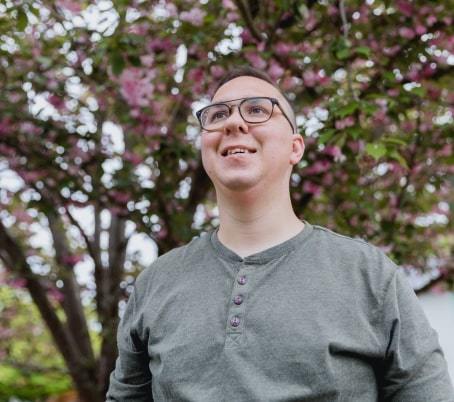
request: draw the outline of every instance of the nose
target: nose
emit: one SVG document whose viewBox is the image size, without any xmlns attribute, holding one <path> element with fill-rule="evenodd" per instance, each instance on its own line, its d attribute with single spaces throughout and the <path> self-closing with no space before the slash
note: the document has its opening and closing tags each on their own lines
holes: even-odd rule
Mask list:
<svg viewBox="0 0 454 402">
<path fill-rule="evenodd" d="M 231 107 L 233 110 L 228 118 L 225 122 L 224 127 L 224 132 L 227 134 L 232 134 L 240 132 L 241 133 L 248 133 L 248 126 L 241 116 L 239 110 L 239 106 L 235 105 Z"/>
</svg>

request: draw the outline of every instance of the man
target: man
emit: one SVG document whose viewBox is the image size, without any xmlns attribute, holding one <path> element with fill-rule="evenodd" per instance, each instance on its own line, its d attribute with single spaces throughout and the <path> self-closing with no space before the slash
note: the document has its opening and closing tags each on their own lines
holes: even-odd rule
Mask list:
<svg viewBox="0 0 454 402">
<path fill-rule="evenodd" d="M 454 393 L 435 331 L 429 326 L 413 291 L 391 261 L 376 248 L 363 241 L 349 238 L 300 220 L 295 214 L 290 201 L 289 182 L 292 168 L 303 157 L 304 141 L 297 132 L 293 111 L 281 92 L 267 76 L 256 70 L 247 68 L 233 71 L 221 81 L 212 99 L 212 104 L 197 113 L 202 129 L 201 153 L 204 167 L 216 190 L 220 223 L 218 230 L 200 237 L 162 256 L 139 276 L 123 317 L 118 333 L 119 356 L 107 397 L 107 401 L 192 401 L 196 402 L 241 401 L 378 401 L 438 402 L 454 401 Z"/>
</svg>

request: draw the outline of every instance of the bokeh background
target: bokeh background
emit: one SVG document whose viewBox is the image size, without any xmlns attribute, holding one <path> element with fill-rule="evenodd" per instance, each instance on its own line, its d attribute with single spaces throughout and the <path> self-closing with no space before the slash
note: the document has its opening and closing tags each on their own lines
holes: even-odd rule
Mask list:
<svg viewBox="0 0 454 402">
<path fill-rule="evenodd" d="M 299 129 L 307 145 L 306 154 L 291 176 L 291 196 L 297 216 L 352 237 L 360 237 L 383 249 L 407 274 L 443 344 L 453 374 L 454 356 L 451 339 L 454 333 L 453 191 L 454 33 L 454 1 L 383 0 L 262 0 L 89 1 L 0 0 L 0 401 L 76 401 L 76 391 L 84 402 L 102 402 L 116 356 L 115 335 L 118 322 L 136 275 L 161 254 L 217 226 L 218 214 L 211 185 L 202 168 L 199 152 L 200 134 L 193 111 L 208 103 L 215 82 L 232 67 L 246 64 L 264 70 L 277 81 L 294 104 Z"/>
</svg>

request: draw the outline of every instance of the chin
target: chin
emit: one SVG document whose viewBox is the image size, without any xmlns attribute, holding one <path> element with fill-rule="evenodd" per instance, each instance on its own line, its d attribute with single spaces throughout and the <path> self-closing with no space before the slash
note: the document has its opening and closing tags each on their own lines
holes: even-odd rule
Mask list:
<svg viewBox="0 0 454 402">
<path fill-rule="evenodd" d="M 221 188 L 236 192 L 249 190 L 257 186 L 258 182 L 258 180 L 250 178 L 246 178 L 242 177 L 244 178 L 234 178 L 227 180 L 221 180 L 219 181 Z"/>
</svg>

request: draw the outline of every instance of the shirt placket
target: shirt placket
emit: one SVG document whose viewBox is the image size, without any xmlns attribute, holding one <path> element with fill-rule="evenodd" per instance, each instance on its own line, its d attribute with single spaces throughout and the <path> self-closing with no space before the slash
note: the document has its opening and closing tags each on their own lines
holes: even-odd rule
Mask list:
<svg viewBox="0 0 454 402">
<path fill-rule="evenodd" d="M 239 264 L 239 268 L 236 275 L 229 301 L 226 329 L 226 348 L 234 348 L 240 346 L 244 341 L 245 316 L 246 302 L 247 296 L 250 289 L 251 281 L 251 271 L 247 272 L 247 264 L 243 261 Z"/>
</svg>

